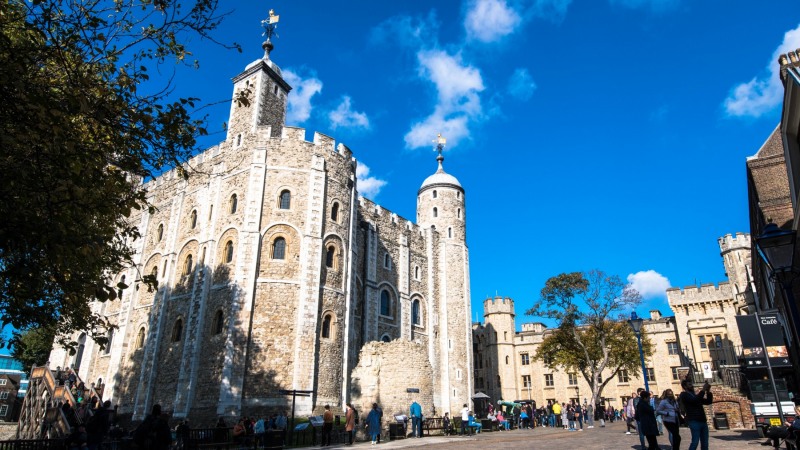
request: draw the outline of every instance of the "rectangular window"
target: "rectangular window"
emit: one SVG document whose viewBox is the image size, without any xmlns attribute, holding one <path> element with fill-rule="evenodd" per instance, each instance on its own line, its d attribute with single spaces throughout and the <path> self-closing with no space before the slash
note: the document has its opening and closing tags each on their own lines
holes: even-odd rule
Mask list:
<svg viewBox="0 0 800 450">
<path fill-rule="evenodd" d="M 722 348 L 722 338 L 720 334 L 715 334 L 714 336 L 714 340 L 717 348 Z"/>
<path fill-rule="evenodd" d="M 699 345 L 701 349 L 707 349 L 707 345 L 705 336 L 699 336 Z"/>
<path fill-rule="evenodd" d="M 568 373 L 568 384 L 572 386 L 574 386 L 578 384 L 578 378 L 576 373 Z"/>
<path fill-rule="evenodd" d="M 647 374 L 646 372 L 647 381 L 650 382 L 656 382 L 654 368 L 646 368 Z"/>
<path fill-rule="evenodd" d="M 529 354 L 527 353 L 522 353 L 521 356 L 521 364 L 524 365 L 529 365 Z"/>
<path fill-rule="evenodd" d="M 554 383 L 553 374 L 546 374 L 544 375 L 545 379 L 545 387 L 553 387 L 554 385 Z"/>
<path fill-rule="evenodd" d="M 7 379 L 3 378 L 4 379 L 0 379 L 0 386 L 3 386 L 7 384 Z"/>
<path fill-rule="evenodd" d="M 462 373 L 460 369 L 458 369 L 456 373 L 456 378 L 457 380 L 461 380 L 462 378 Z"/>
<path fill-rule="evenodd" d="M 672 375 L 672 379 L 675 380 L 679 380 L 680 376 L 679 377 L 678 367 L 671 367 Z"/>
<path fill-rule="evenodd" d="M 531 376 L 529 375 L 523 375 L 522 378 L 522 383 L 524 388 L 529 388 L 532 386 L 531 381 Z"/>
<path fill-rule="evenodd" d="M 618 382 L 621 383 L 628 383 L 629 381 L 629 377 L 627 371 L 628 370 L 621 370 L 618 374 Z"/>
<path fill-rule="evenodd" d="M 679 353 L 678 346 L 677 342 L 667 342 L 668 352 L 669 355 L 678 355 Z"/>
<path fill-rule="evenodd" d="M 7 391 L 2 391 L 4 392 L 0 392 L 0 400 L 4 400 L 8 398 L 9 396 L 9 392 Z"/>
<path fill-rule="evenodd" d="M 8 409 L 8 405 L 1 405 L 0 408 L 0 417 L 4 417 L 7 415 Z"/>
</svg>

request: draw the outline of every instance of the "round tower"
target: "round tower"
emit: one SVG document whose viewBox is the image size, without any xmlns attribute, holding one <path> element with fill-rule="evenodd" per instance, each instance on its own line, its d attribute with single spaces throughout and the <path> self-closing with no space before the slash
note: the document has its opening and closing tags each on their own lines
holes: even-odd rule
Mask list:
<svg viewBox="0 0 800 450">
<path fill-rule="evenodd" d="M 465 207 L 465 191 L 455 177 L 443 171 L 443 152 L 445 140 L 440 134 L 438 141 L 438 169 L 434 174 L 426 178 L 418 191 L 417 212 L 417 222 L 424 229 L 431 240 L 431 251 L 435 253 L 434 284 L 439 287 L 435 300 L 438 312 L 439 332 L 436 344 L 441 356 L 434 371 L 442 377 L 435 395 L 435 402 L 443 407 L 442 411 L 458 411 L 462 404 L 470 404 L 473 392 L 472 325 L 470 318 L 469 256 L 466 244 Z"/>
<path fill-rule="evenodd" d="M 489 298 L 484 301 L 484 317 L 488 338 L 485 347 L 486 359 L 490 360 L 490 365 L 493 369 L 492 376 L 487 384 L 489 394 L 493 398 L 510 400 L 516 396 L 515 388 L 516 384 L 516 362 L 514 349 L 515 323 L 514 303 L 512 299 L 499 297 Z"/>
</svg>

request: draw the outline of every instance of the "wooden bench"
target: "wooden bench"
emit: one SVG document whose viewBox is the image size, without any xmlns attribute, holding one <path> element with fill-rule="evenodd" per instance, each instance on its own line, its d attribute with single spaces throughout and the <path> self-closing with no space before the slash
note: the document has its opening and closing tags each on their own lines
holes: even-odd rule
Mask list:
<svg viewBox="0 0 800 450">
<path fill-rule="evenodd" d="M 442 430 L 443 434 L 448 435 L 455 434 L 454 426 L 452 421 L 451 421 L 449 429 L 444 429 L 443 417 L 430 417 L 424 419 L 422 426 L 423 434 L 427 433 L 429 437 L 432 430 Z"/>
</svg>

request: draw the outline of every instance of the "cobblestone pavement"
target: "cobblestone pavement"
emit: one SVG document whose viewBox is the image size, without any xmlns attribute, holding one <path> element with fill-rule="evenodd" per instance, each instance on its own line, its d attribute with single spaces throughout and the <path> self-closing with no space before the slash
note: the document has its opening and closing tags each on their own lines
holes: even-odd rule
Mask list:
<svg viewBox="0 0 800 450">
<path fill-rule="evenodd" d="M 454 436 L 450 437 L 440 436 L 425 437 L 420 439 L 412 438 L 385 442 L 373 447 L 369 442 L 360 442 L 352 446 L 334 445 L 326 448 L 335 449 L 362 448 L 391 449 L 422 447 L 428 449 L 491 450 L 521 449 L 566 450 L 641 450 L 637 434 L 626 435 L 624 422 L 616 422 L 603 428 L 586 429 L 582 432 L 572 432 L 561 429 L 539 428 L 532 430 L 516 430 L 508 432 L 486 432 L 468 437 Z M 710 435 L 710 450 L 748 450 L 769 449 L 759 444 L 765 440 L 758 438 L 756 432 L 751 430 L 731 430 L 717 431 L 711 430 Z M 681 428 L 682 449 L 687 449 L 691 438 L 689 428 Z M 667 436 L 659 436 L 660 449 L 665 450 L 671 449 Z"/>
</svg>

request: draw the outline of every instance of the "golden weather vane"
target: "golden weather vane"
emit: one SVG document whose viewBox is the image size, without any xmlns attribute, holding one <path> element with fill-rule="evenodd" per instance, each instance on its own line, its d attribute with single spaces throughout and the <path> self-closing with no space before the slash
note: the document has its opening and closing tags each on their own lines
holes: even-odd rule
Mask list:
<svg viewBox="0 0 800 450">
<path fill-rule="evenodd" d="M 438 151 L 440 157 L 442 154 L 442 150 L 443 152 L 446 142 L 446 138 L 441 135 L 441 133 L 437 133 L 437 139 L 433 141 L 436 145 L 436 146 L 433 151 Z"/>
<path fill-rule="evenodd" d="M 262 36 L 266 36 L 268 42 L 274 34 L 277 38 L 275 31 L 277 28 L 277 23 L 279 22 L 280 16 L 275 14 L 274 9 L 270 9 L 268 18 L 261 21 L 261 25 L 265 30 Z"/>
</svg>

